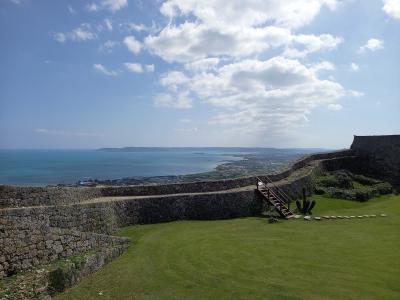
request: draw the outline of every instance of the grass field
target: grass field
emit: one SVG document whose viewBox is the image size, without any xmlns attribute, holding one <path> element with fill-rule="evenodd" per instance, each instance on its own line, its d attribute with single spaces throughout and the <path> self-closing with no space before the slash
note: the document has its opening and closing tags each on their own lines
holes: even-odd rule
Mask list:
<svg viewBox="0 0 400 300">
<path fill-rule="evenodd" d="M 400 299 L 400 196 L 388 195 L 362 203 L 313 196 L 317 203 L 314 215 L 354 215 L 387 213 L 387 217 L 360 219 L 315 221 L 293 220 L 270 224 L 263 218 L 248 218 L 218 221 L 186 221 L 161 224 L 133 226 L 122 229 L 118 234 L 133 239 L 127 252 L 61 295 L 56 299 L 282 299 Z"/>
</svg>

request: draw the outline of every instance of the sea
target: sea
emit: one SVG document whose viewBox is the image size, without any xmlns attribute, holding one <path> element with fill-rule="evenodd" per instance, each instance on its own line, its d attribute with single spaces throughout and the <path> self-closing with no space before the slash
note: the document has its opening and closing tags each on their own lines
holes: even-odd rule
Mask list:
<svg viewBox="0 0 400 300">
<path fill-rule="evenodd" d="M 73 184 L 80 180 L 95 179 L 104 180 L 138 176 L 142 177 L 172 175 L 181 175 L 211 171 L 218 165 L 228 161 L 241 160 L 240 156 L 252 152 L 241 149 L 229 148 L 174 148 L 170 149 L 166 148 L 159 149 L 155 148 L 138 148 L 133 151 L 103 150 L 0 150 L 0 184 L 35 186 L 41 186 L 61 184 Z"/>
</svg>

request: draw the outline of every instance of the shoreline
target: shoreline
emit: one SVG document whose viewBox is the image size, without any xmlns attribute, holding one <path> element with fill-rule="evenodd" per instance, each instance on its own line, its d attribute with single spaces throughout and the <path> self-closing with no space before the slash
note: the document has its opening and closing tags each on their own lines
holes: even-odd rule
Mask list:
<svg viewBox="0 0 400 300">
<path fill-rule="evenodd" d="M 314 149 L 294 149 L 248 148 L 248 153 L 227 153 L 221 154 L 229 158 L 220 162 L 214 167 L 208 171 L 182 174 L 178 175 L 135 176 L 126 176 L 118 178 L 104 179 L 87 177 L 91 179 L 83 180 L 78 178 L 77 181 L 68 183 L 35 183 L 31 184 L 9 183 L 0 183 L 0 186 L 3 185 L 27 187 L 76 187 L 99 186 L 123 186 L 146 185 L 167 184 L 200 181 L 209 181 L 243 177 L 277 172 L 291 164 L 303 156 L 308 154 L 315 153 Z M 238 159 L 228 159 L 234 157 Z"/>
</svg>

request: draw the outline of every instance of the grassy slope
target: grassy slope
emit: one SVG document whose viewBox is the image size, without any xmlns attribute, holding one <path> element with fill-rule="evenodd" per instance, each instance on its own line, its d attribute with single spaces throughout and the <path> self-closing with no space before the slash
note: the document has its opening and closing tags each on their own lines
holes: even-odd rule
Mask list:
<svg viewBox="0 0 400 300">
<path fill-rule="evenodd" d="M 318 201 L 315 214 L 350 215 L 388 213 L 387 218 L 315 221 L 293 220 L 270 224 L 261 218 L 249 218 L 219 221 L 190 221 L 128 227 L 120 231 L 120 235 L 132 237 L 133 243 L 126 253 L 60 296 L 59 299 L 329 299 L 400 299 L 400 196 L 389 195 L 363 203 L 314 197 Z"/>
</svg>

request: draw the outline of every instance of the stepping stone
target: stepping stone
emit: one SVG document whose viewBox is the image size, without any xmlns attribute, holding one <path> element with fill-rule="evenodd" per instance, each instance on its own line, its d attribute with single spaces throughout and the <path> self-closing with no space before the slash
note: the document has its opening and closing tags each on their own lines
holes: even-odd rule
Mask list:
<svg viewBox="0 0 400 300">
<path fill-rule="evenodd" d="M 380 214 L 380 216 L 384 217 L 388 216 L 385 214 Z"/>
<path fill-rule="evenodd" d="M 306 216 L 305 215 L 304 220 L 310 221 L 311 219 L 311 217 L 310 216 Z"/>
<path fill-rule="evenodd" d="M 295 219 L 299 219 L 303 216 L 301 215 L 295 215 L 294 217 Z"/>
<path fill-rule="evenodd" d="M 345 218 L 342 216 L 337 216 L 337 218 L 341 219 Z"/>
<path fill-rule="evenodd" d="M 323 216 L 323 218 L 327 219 L 331 219 L 330 218 L 329 216 Z"/>
<path fill-rule="evenodd" d="M 376 215 L 374 214 L 372 215 L 369 216 L 371 217 L 376 217 Z"/>
<path fill-rule="evenodd" d="M 322 220 L 322 218 L 320 217 L 314 217 L 315 220 Z"/>
<path fill-rule="evenodd" d="M 369 218 L 369 215 L 364 215 L 364 217 Z"/>
<path fill-rule="evenodd" d="M 355 216 L 350 216 L 350 218 L 355 218 Z"/>
<path fill-rule="evenodd" d="M 345 216 L 342 218 L 349 219 L 351 218 L 349 216 Z"/>
<path fill-rule="evenodd" d="M 330 216 L 331 219 L 336 219 L 336 216 Z"/>
<path fill-rule="evenodd" d="M 359 217 L 358 215 L 358 218 L 362 218 L 364 217 L 360 215 Z"/>
</svg>

